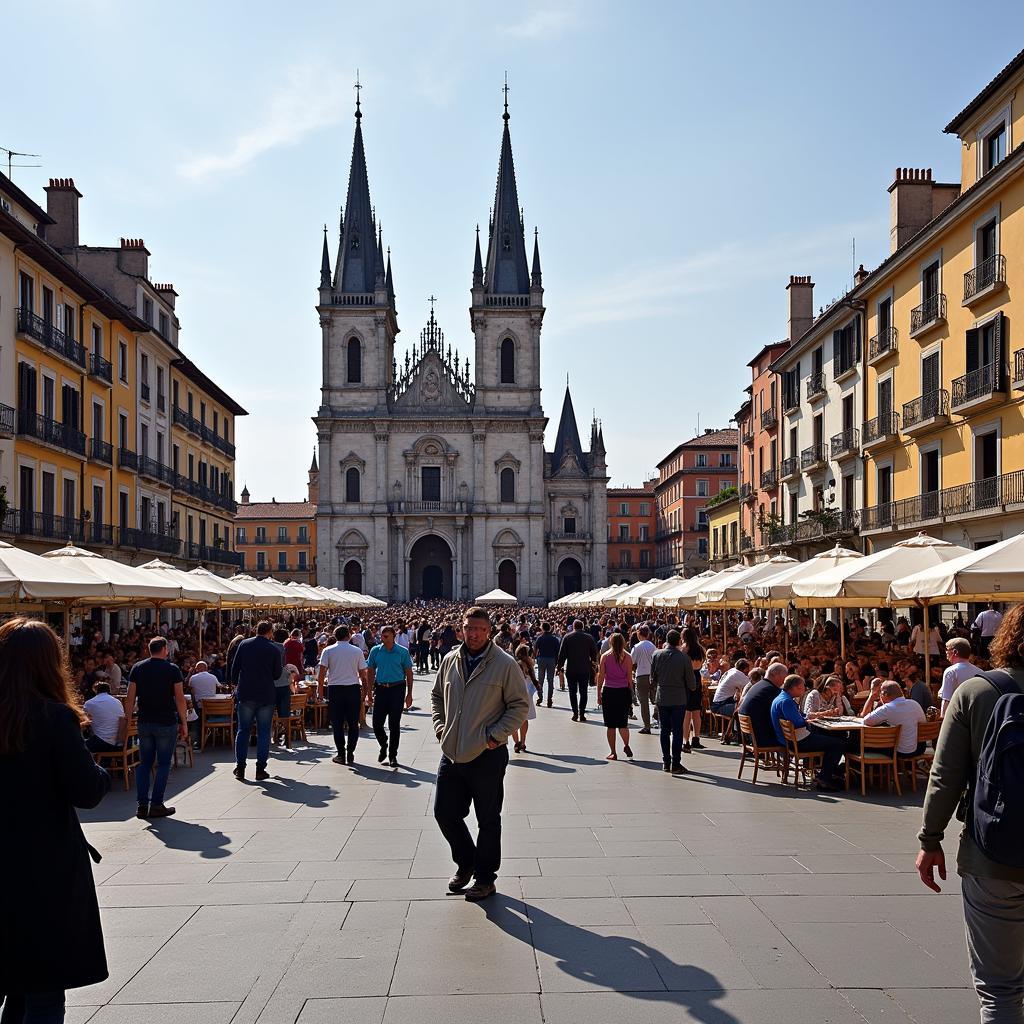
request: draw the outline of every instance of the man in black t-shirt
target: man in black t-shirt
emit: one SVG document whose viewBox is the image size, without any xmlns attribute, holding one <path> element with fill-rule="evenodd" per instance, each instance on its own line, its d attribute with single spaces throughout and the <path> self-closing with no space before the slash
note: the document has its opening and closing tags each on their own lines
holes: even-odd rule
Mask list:
<svg viewBox="0 0 1024 1024">
<path fill-rule="evenodd" d="M 187 718 L 182 675 L 178 667 L 167 660 L 168 646 L 165 637 L 158 636 L 149 641 L 150 657 L 135 664 L 130 673 L 125 710 L 130 714 L 138 699 L 138 717 L 137 726 L 140 762 L 136 772 L 138 818 L 152 818 L 172 815 L 175 809 L 164 805 L 164 793 L 170 769 L 170 764 L 177 739 L 188 741 Z M 150 794 L 150 780 L 155 760 L 156 770 Z"/>
<path fill-rule="evenodd" d="M 752 685 L 738 707 L 738 713 L 749 716 L 758 746 L 778 746 L 779 742 L 771 717 L 771 704 L 780 691 L 788 673 L 787 666 L 780 662 L 775 662 L 766 670 L 765 678 Z"/>
</svg>

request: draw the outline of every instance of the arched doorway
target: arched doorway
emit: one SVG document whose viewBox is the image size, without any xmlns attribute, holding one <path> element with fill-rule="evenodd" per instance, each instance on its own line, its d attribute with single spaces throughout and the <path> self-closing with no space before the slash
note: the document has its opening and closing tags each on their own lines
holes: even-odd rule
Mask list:
<svg viewBox="0 0 1024 1024">
<path fill-rule="evenodd" d="M 362 568 L 359 562 L 355 560 L 349 560 L 344 567 L 344 590 L 356 593 L 362 593 Z"/>
<path fill-rule="evenodd" d="M 451 550 L 447 542 L 437 535 L 429 534 L 418 539 L 412 547 L 409 556 L 409 597 L 413 599 L 452 599 L 453 571 Z"/>
<path fill-rule="evenodd" d="M 517 596 L 517 571 L 515 563 L 510 559 L 505 559 L 499 564 L 498 571 L 498 585 L 499 589 L 512 596 Z"/>
<path fill-rule="evenodd" d="M 557 576 L 558 586 L 558 596 L 565 596 L 582 590 L 582 568 L 579 562 L 574 558 L 567 558 L 559 564 Z"/>
</svg>

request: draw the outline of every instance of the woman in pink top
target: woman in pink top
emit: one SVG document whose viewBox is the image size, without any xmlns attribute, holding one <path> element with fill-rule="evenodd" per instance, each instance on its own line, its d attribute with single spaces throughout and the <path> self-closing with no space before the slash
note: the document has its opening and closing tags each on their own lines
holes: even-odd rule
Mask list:
<svg viewBox="0 0 1024 1024">
<path fill-rule="evenodd" d="M 617 760 L 616 745 L 616 729 L 622 739 L 624 755 L 631 759 L 633 755 L 629 743 L 629 732 L 628 723 L 632 700 L 631 687 L 632 662 L 630 656 L 625 650 L 625 641 L 622 633 L 614 632 L 609 639 L 609 648 L 600 659 L 597 681 L 597 701 L 602 710 L 610 752 L 607 756 L 607 760 Z"/>
</svg>

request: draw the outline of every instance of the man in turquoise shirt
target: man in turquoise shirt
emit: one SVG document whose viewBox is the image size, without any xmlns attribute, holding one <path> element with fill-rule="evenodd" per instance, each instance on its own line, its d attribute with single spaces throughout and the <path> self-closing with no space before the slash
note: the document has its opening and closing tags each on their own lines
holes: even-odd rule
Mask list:
<svg viewBox="0 0 1024 1024">
<path fill-rule="evenodd" d="M 810 720 L 835 714 L 831 711 L 812 712 L 806 717 L 800 712 L 800 704 L 806 691 L 803 676 L 792 674 L 786 677 L 781 691 L 773 700 L 770 713 L 773 726 L 779 743 L 785 746 L 786 742 L 780 722 L 784 719 L 792 723 L 796 733 L 798 751 L 803 752 L 821 752 L 823 756 L 821 773 L 816 777 L 818 790 L 834 791 L 843 788 L 839 773 L 839 763 L 844 751 L 844 743 L 840 737 L 829 735 L 821 731 L 811 732 L 807 727 Z"/>
<path fill-rule="evenodd" d="M 396 635 L 394 627 L 386 625 L 381 632 L 382 643 L 373 647 L 367 659 L 367 687 L 373 694 L 372 726 L 380 747 L 378 760 L 381 764 L 388 758 L 390 767 L 396 768 L 403 708 L 411 707 L 413 698 L 413 665 L 408 649 L 395 643 Z M 384 726 L 386 719 L 390 730 L 390 737 Z"/>
</svg>

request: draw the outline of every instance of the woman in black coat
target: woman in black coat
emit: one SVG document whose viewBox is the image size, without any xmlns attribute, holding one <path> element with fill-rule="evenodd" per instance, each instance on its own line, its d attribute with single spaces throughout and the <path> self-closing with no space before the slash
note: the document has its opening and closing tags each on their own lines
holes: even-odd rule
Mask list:
<svg viewBox="0 0 1024 1024">
<path fill-rule="evenodd" d="M 0 844 L 0 876 L 5 880 L 0 918 L 0 1000 L 5 1000 L 1 1024 L 59 1024 L 64 1021 L 64 990 L 102 982 L 108 974 L 90 855 L 99 860 L 84 836 L 74 807 L 95 808 L 111 785 L 107 773 L 95 764 L 82 738 L 83 714 L 72 689 L 64 653 L 54 632 L 42 622 L 17 617 L 0 625 L 0 808 L 4 837 Z"/>
</svg>

